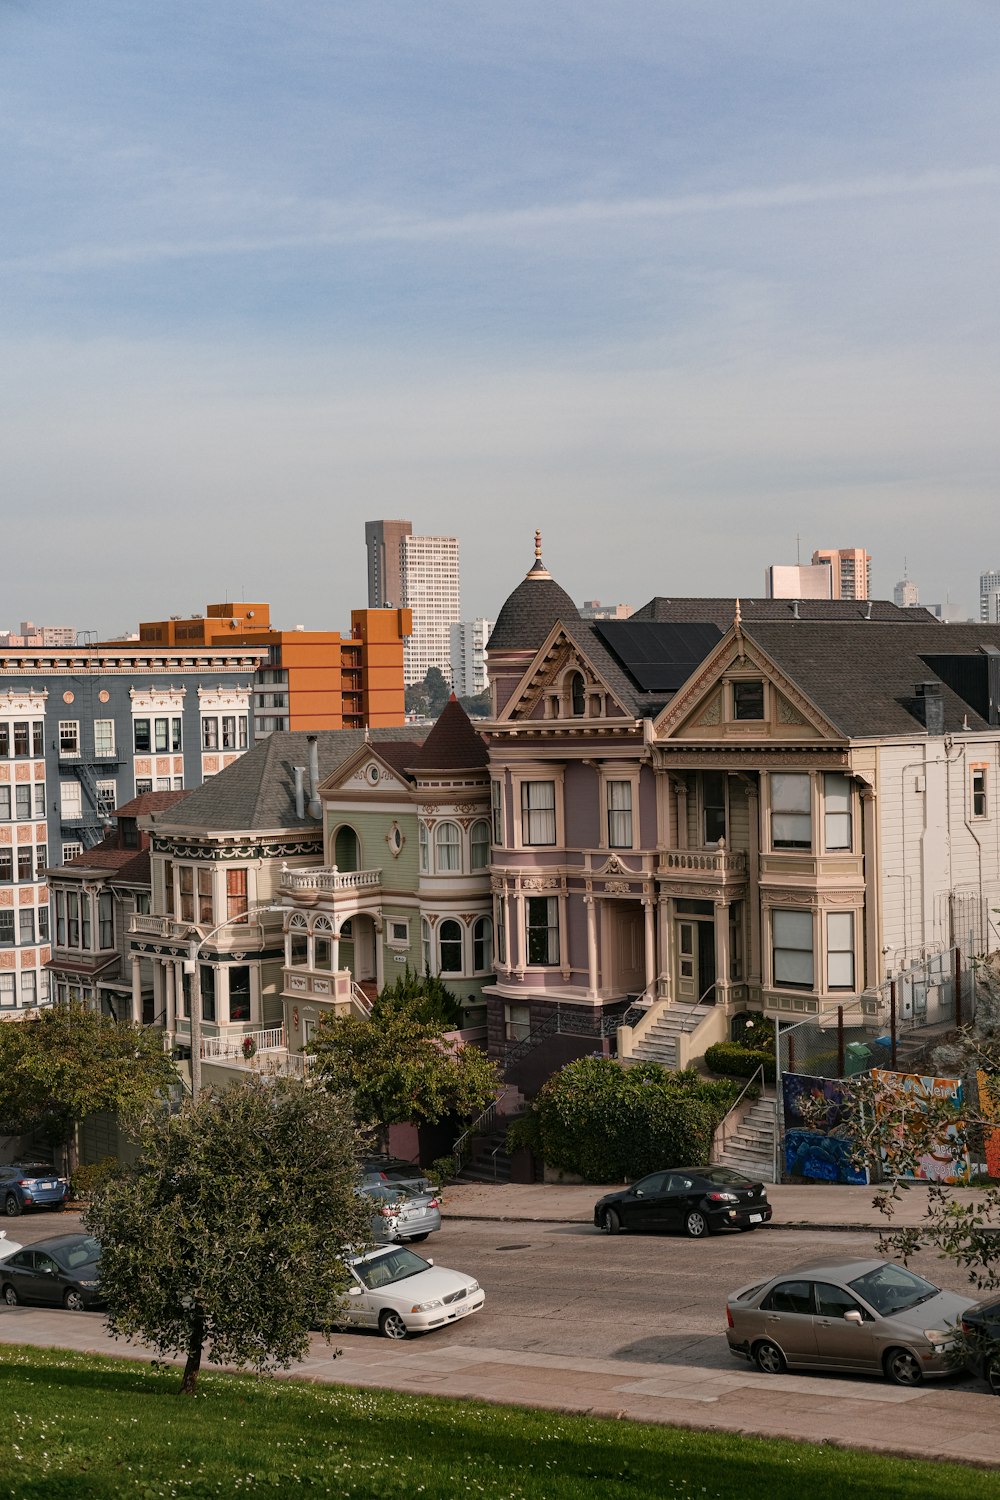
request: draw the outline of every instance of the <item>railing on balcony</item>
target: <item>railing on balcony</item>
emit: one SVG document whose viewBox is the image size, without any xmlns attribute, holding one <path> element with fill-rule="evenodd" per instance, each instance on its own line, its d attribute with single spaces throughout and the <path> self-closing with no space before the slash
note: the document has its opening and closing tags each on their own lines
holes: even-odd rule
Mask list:
<svg viewBox="0 0 1000 1500">
<path fill-rule="evenodd" d="M 665 850 L 661 856 L 661 869 L 690 873 L 703 873 L 715 876 L 728 874 L 741 875 L 746 874 L 746 857 L 744 852 L 721 848 L 716 850 Z"/>
<path fill-rule="evenodd" d="M 326 892 L 375 890 L 381 885 L 381 869 L 349 871 L 341 871 L 334 867 L 299 870 L 283 869 L 280 875 L 280 887 L 284 892 Z"/>
<path fill-rule="evenodd" d="M 187 940 L 192 934 L 193 924 L 176 920 L 168 916 L 136 913 L 131 916 L 129 928 L 129 935 L 143 935 L 176 940 Z"/>
<path fill-rule="evenodd" d="M 227 1035 L 212 1037 L 203 1037 L 201 1043 L 201 1057 L 206 1060 L 217 1060 L 239 1058 L 250 1059 L 244 1049 L 246 1039 L 252 1039 L 255 1045 L 253 1055 L 286 1049 L 285 1031 L 283 1026 L 255 1031 L 231 1033 Z"/>
</svg>

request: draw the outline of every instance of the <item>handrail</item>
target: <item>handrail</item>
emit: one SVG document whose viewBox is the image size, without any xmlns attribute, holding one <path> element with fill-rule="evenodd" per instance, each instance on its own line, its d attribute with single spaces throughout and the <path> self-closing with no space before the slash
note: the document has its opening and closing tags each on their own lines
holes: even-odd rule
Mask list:
<svg viewBox="0 0 1000 1500">
<path fill-rule="evenodd" d="M 761 1063 L 747 1081 L 737 1098 L 720 1124 L 719 1129 L 721 1133 L 721 1150 L 725 1150 L 728 1137 L 728 1127 L 733 1115 L 760 1074 L 760 1093 L 764 1092 L 766 1088 L 766 1080 L 764 1074 L 764 1067 Z"/>
<path fill-rule="evenodd" d="M 373 1003 L 357 983 L 352 977 L 351 995 L 354 1002 L 362 1012 L 363 1016 L 367 1018 L 371 1016 Z"/>
<path fill-rule="evenodd" d="M 499 1106 L 502 1101 L 511 1090 L 506 1084 L 491 1102 L 454 1143 L 451 1154 L 456 1164 L 454 1172 L 460 1171 L 465 1162 L 467 1143 L 474 1134 L 478 1134 L 484 1126 L 492 1124 Z"/>
</svg>

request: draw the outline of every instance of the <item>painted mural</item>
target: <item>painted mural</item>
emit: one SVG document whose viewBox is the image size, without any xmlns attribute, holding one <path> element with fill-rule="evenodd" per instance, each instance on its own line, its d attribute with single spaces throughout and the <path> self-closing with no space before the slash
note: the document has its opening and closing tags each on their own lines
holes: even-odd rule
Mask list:
<svg viewBox="0 0 1000 1500">
<path fill-rule="evenodd" d="M 945 1183 L 958 1183 L 968 1180 L 970 1173 L 968 1153 L 958 1141 L 959 1128 L 957 1124 L 947 1126 L 945 1135 L 933 1151 L 922 1154 L 914 1170 L 900 1173 L 901 1177 Z M 873 1069 L 872 1076 L 877 1083 L 896 1093 L 908 1096 L 919 1106 L 925 1107 L 931 1100 L 948 1099 L 959 1107 L 963 1102 L 963 1087 L 961 1079 L 912 1074 Z"/>
<path fill-rule="evenodd" d="M 782 1077 L 783 1105 L 785 1132 L 785 1167 L 787 1175 L 794 1180 L 799 1180 L 861 1185 L 868 1182 L 868 1172 L 857 1167 L 852 1159 L 856 1144 L 846 1124 L 846 1105 L 848 1086 L 840 1080 L 786 1073 Z"/>
</svg>

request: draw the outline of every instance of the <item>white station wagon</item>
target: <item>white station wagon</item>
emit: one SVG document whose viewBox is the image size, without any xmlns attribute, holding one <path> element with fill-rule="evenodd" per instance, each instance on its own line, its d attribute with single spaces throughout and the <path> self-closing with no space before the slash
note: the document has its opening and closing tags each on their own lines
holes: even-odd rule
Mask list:
<svg viewBox="0 0 1000 1500">
<path fill-rule="evenodd" d="M 344 1309 L 338 1314 L 338 1321 L 378 1329 L 383 1336 L 401 1340 L 409 1333 L 428 1331 L 458 1321 L 484 1306 L 485 1294 L 478 1282 L 461 1272 L 438 1266 L 400 1245 L 388 1245 L 351 1258 L 347 1261 L 353 1280 L 347 1291 Z"/>
</svg>

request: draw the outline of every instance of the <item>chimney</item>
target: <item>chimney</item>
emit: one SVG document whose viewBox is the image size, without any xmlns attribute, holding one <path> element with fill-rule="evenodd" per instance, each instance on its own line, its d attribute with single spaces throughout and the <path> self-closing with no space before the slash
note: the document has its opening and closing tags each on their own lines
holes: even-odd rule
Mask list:
<svg viewBox="0 0 1000 1500">
<path fill-rule="evenodd" d="M 320 821 L 322 814 L 322 805 L 318 794 L 319 778 L 318 741 L 316 734 L 310 734 L 307 738 L 309 749 L 308 753 L 309 767 L 309 797 L 308 810 L 310 817 Z"/>
<path fill-rule="evenodd" d="M 295 795 L 295 811 L 297 819 L 302 819 L 305 815 L 304 782 L 305 767 L 293 767 Z"/>
<path fill-rule="evenodd" d="M 942 693 L 942 684 L 938 681 L 929 681 L 915 684 L 914 712 L 927 731 L 928 735 L 942 735 L 944 731 L 944 705 Z"/>
</svg>

